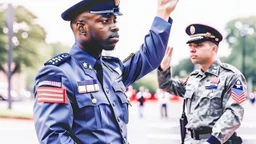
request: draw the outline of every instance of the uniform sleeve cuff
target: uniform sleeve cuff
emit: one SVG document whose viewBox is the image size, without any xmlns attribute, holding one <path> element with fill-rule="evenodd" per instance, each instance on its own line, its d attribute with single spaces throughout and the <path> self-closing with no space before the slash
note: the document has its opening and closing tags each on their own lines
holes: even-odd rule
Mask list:
<svg viewBox="0 0 256 144">
<path fill-rule="evenodd" d="M 213 144 L 221 144 L 219 140 L 214 136 L 211 135 L 209 139 L 207 141 L 208 143 Z"/>
<path fill-rule="evenodd" d="M 164 33 L 164 32 L 169 35 L 171 29 L 172 23 L 173 22 L 172 18 L 169 17 L 168 22 L 161 18 L 157 16 L 154 18 L 154 19 L 153 23 L 151 27 L 151 31 L 152 30 L 158 33 Z"/>
</svg>

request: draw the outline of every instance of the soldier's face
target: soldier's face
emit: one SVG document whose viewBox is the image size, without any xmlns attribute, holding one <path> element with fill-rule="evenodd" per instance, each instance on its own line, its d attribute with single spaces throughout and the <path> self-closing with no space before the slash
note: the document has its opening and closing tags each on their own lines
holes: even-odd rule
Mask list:
<svg viewBox="0 0 256 144">
<path fill-rule="evenodd" d="M 104 50 L 112 50 L 115 48 L 116 44 L 119 40 L 119 35 L 118 33 L 119 29 L 116 25 L 116 16 L 112 15 L 93 15 L 91 19 L 87 22 L 88 24 L 88 30 L 89 40 L 99 44 Z"/>
<path fill-rule="evenodd" d="M 189 44 L 190 52 L 190 58 L 193 64 L 201 64 L 210 63 L 208 62 L 212 59 L 214 51 L 212 47 L 213 45 L 208 42 L 203 42 L 199 43 L 191 43 Z"/>
</svg>

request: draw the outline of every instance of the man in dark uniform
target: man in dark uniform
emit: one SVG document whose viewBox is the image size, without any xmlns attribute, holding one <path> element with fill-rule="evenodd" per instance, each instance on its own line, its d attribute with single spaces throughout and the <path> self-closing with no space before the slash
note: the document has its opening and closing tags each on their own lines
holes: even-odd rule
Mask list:
<svg viewBox="0 0 256 144">
<path fill-rule="evenodd" d="M 172 48 L 167 50 L 159 69 L 158 74 L 159 87 L 166 90 L 171 93 L 180 96 L 184 98 L 185 102 L 187 118 L 187 125 L 186 123 L 187 132 L 182 130 L 186 135 L 185 144 L 241 144 L 241 139 L 237 137 L 235 132 L 241 124 L 244 112 L 243 103 L 246 99 L 247 91 L 246 81 L 242 73 L 234 67 L 228 64 L 221 63 L 217 56 L 219 42 L 223 39 L 221 33 L 209 26 L 200 24 L 191 24 L 186 28 L 186 32 L 190 37 L 187 43 L 189 45 L 190 57 L 193 64 L 199 64 L 201 68 L 192 72 L 186 81 L 182 82 L 171 78 L 170 64 L 172 53 Z"/>
<path fill-rule="evenodd" d="M 157 14 L 154 20 L 151 28 L 139 50 L 123 63 L 118 58 L 101 55 L 102 50 L 113 50 L 119 39 L 118 33 L 119 29 L 116 25 L 116 16 L 121 15 L 119 8 L 119 0 L 83 0 L 74 5 L 61 14 L 63 20 L 70 21 L 70 25 L 75 37 L 75 43 L 69 53 L 62 53 L 52 58 L 43 65 L 45 65 L 39 72 L 35 79 L 34 93 L 35 101 L 33 110 L 34 114 L 35 127 L 38 139 L 41 144 L 119 144 L 127 144 L 127 124 L 129 120 L 128 108 L 129 102 L 125 93 L 127 87 L 134 82 L 158 67 L 164 55 L 168 41 L 172 23 L 172 19 L 169 16 L 177 4 L 178 0 L 159 0 Z"/>
</svg>

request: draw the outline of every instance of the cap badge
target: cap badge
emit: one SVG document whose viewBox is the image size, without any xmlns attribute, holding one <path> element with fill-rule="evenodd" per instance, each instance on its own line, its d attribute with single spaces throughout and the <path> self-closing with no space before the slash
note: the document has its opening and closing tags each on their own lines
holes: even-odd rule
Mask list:
<svg viewBox="0 0 256 144">
<path fill-rule="evenodd" d="M 190 26 L 190 33 L 193 35 L 195 32 L 195 28 L 192 24 L 192 26 Z"/>
</svg>

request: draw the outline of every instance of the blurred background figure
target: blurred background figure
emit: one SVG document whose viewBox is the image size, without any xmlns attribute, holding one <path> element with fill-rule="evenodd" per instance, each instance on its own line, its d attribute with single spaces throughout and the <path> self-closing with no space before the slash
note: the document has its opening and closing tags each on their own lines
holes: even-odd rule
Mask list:
<svg viewBox="0 0 256 144">
<path fill-rule="evenodd" d="M 127 96 L 130 100 L 136 93 L 136 91 L 134 90 L 132 85 L 131 85 L 129 86 L 128 87 L 126 93 Z"/>
<path fill-rule="evenodd" d="M 156 96 L 160 105 L 160 108 L 161 118 L 168 118 L 168 105 L 170 98 L 170 94 L 165 91 L 162 89 L 158 89 L 156 93 Z"/>
<path fill-rule="evenodd" d="M 254 91 L 250 93 L 249 96 L 249 100 L 252 105 L 254 105 L 256 97 L 256 91 Z"/>
<path fill-rule="evenodd" d="M 148 88 L 145 88 L 145 94 L 146 92 L 145 97 L 145 99 L 150 99 L 152 95 L 151 94 Z"/>
<path fill-rule="evenodd" d="M 142 118 L 143 118 L 144 114 L 144 107 L 145 99 L 147 96 L 147 92 L 146 94 L 145 90 L 143 86 L 140 86 L 139 91 L 136 95 L 137 100 L 139 103 L 139 109 L 138 107 L 139 117 Z"/>
</svg>

